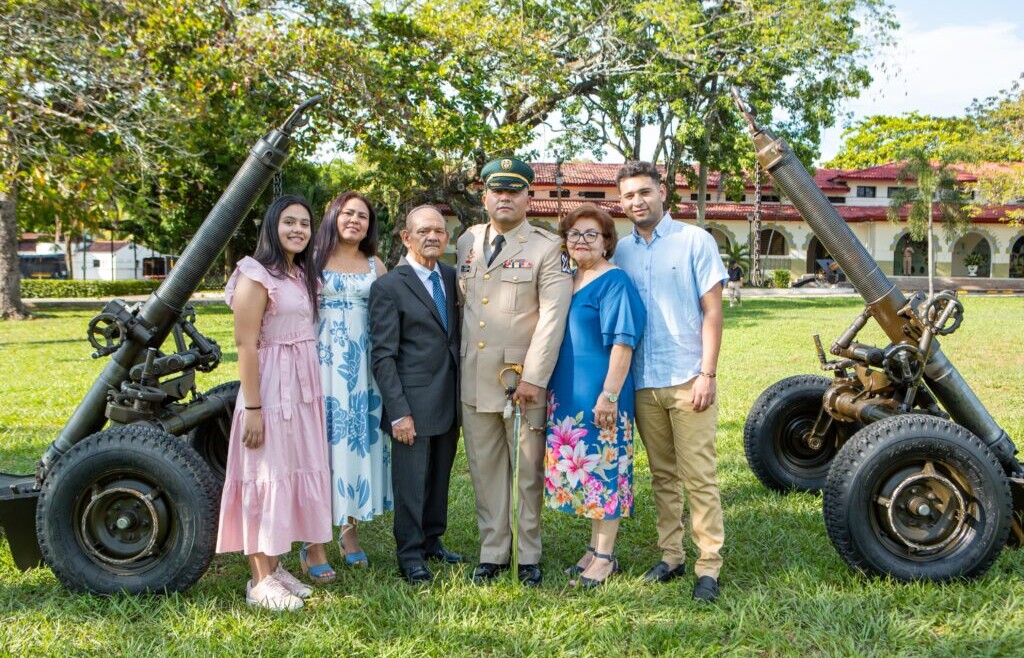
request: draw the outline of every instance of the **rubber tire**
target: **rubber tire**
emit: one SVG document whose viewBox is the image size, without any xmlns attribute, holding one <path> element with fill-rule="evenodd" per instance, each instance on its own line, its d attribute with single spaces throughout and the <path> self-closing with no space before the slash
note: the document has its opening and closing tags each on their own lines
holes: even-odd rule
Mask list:
<svg viewBox="0 0 1024 658">
<path fill-rule="evenodd" d="M 824 394 L 832 383 L 832 379 L 817 375 L 796 375 L 781 380 L 770 386 L 758 397 L 747 416 L 744 428 L 744 447 L 748 465 L 761 483 L 770 489 L 782 492 L 797 491 L 819 493 L 825 485 L 829 468 L 838 444 L 844 441 L 860 427 L 851 425 L 845 431 L 837 420 L 833 422 L 829 443 L 823 449 L 828 460 L 811 468 L 802 468 L 788 457 L 780 444 L 784 443 L 782 435 L 791 424 L 802 419 L 807 421 L 809 430 L 815 421 L 821 408 Z"/>
<path fill-rule="evenodd" d="M 1011 524 L 1012 498 L 1008 479 L 993 452 L 970 431 L 954 423 L 928 415 L 908 414 L 885 419 L 869 425 L 853 436 L 840 450 L 832 465 L 824 492 L 823 511 L 827 534 L 842 559 L 853 569 L 869 575 L 889 576 L 900 581 L 927 581 L 940 582 L 978 577 L 989 569 L 1006 543 Z M 877 525 L 874 512 L 881 507 L 874 502 L 874 488 L 901 466 L 929 460 L 937 462 L 946 474 L 956 472 L 959 487 L 969 502 L 974 500 L 976 525 L 967 536 L 952 542 L 950 554 L 915 560 Z"/>
<path fill-rule="evenodd" d="M 107 595 L 124 592 L 129 594 L 175 592 L 184 590 L 196 582 L 207 569 L 214 553 L 217 529 L 220 486 L 207 465 L 182 439 L 147 426 L 129 425 L 110 428 L 84 438 L 59 459 L 44 481 L 38 501 L 36 527 L 40 548 L 45 562 L 64 586 L 73 591 Z M 159 486 L 164 493 L 159 497 L 167 507 L 173 520 L 161 548 L 162 555 L 144 570 L 120 573 L 111 565 L 89 555 L 85 549 L 78 529 L 80 519 L 74 517 L 76 508 L 93 484 L 117 472 L 125 472 Z"/>
<path fill-rule="evenodd" d="M 232 421 L 235 403 L 240 387 L 240 381 L 233 381 L 218 385 L 206 391 L 205 395 L 219 395 L 224 397 L 228 403 L 224 415 L 219 415 L 208 419 L 188 433 L 188 441 L 191 446 L 206 462 L 220 482 L 224 481 L 226 469 L 229 436 L 222 432 L 218 418 L 224 418 L 229 429 Z"/>
</svg>

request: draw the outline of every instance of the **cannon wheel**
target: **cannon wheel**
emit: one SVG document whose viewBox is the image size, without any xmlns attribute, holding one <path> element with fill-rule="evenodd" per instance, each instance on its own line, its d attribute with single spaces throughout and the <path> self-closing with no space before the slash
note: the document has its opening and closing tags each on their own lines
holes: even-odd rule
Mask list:
<svg viewBox="0 0 1024 658">
<path fill-rule="evenodd" d="M 853 568 L 868 574 L 887 575 L 902 581 L 919 580 L 942 581 L 980 576 L 994 563 L 1007 539 L 1011 520 L 1011 494 L 1008 479 L 992 451 L 968 430 L 951 422 L 927 415 L 907 414 L 876 422 L 859 431 L 841 448 L 830 471 L 824 493 L 824 520 L 829 537 L 842 559 Z"/>
<path fill-rule="evenodd" d="M 203 422 L 188 433 L 188 440 L 193 449 L 199 454 L 210 467 L 216 477 L 222 482 L 225 477 L 228 452 L 229 437 L 235 401 L 240 388 L 240 382 L 234 381 L 221 384 L 207 391 L 206 395 L 219 395 L 225 400 L 226 404 L 223 412 Z"/>
<path fill-rule="evenodd" d="M 800 491 L 818 493 L 824 487 L 830 465 L 840 445 L 859 427 L 833 422 L 820 448 L 811 448 L 805 441 L 805 435 L 811 431 L 822 408 L 824 393 L 833 383 L 828 377 L 813 375 L 797 375 L 781 380 L 770 386 L 758 397 L 748 415 L 744 428 L 744 447 L 748 464 L 756 476 L 767 488 L 780 491 Z"/>
<path fill-rule="evenodd" d="M 61 457 L 43 483 L 37 507 L 36 526 L 42 557 L 60 581 L 70 590 L 105 595 L 121 592 L 132 593 L 182 591 L 197 581 L 205 571 L 213 555 L 218 519 L 219 484 L 204 461 L 180 438 L 145 426 L 130 425 L 110 428 L 87 437 Z"/>
</svg>

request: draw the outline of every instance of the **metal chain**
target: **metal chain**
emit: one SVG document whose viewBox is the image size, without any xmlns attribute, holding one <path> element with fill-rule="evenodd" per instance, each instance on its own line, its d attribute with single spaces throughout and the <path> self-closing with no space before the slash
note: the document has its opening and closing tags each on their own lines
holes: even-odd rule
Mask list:
<svg viewBox="0 0 1024 658">
<path fill-rule="evenodd" d="M 764 284 L 764 280 L 761 262 L 760 247 L 761 218 L 762 204 L 761 171 L 760 162 L 755 161 L 754 176 L 755 193 L 754 202 L 753 241 L 752 247 L 753 265 L 753 270 L 750 274 L 750 278 L 752 285 L 760 287 Z"/>
<path fill-rule="evenodd" d="M 282 182 L 282 175 L 279 170 L 274 176 L 272 185 L 273 199 L 277 199 L 283 195 Z"/>
</svg>

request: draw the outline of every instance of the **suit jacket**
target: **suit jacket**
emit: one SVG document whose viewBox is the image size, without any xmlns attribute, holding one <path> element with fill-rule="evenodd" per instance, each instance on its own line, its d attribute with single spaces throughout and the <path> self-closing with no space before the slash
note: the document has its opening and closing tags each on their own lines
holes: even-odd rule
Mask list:
<svg viewBox="0 0 1024 658">
<path fill-rule="evenodd" d="M 446 298 L 448 328 L 446 332 L 433 299 L 410 265 L 402 263 L 372 284 L 369 299 L 371 367 L 383 400 L 382 429 L 390 434 L 392 422 L 412 414 L 418 436 L 436 436 L 448 430 L 456 420 L 459 403 L 458 383 L 460 331 L 454 268 L 438 262 Z"/>
<path fill-rule="evenodd" d="M 507 397 L 496 376 L 505 365 L 523 365 L 522 380 L 545 389 L 558 357 L 572 296 L 572 281 L 567 260 L 563 262 L 562 241 L 558 236 L 525 222 L 509 234 L 506 245 L 489 266 L 483 253 L 487 224 L 470 226 L 460 237 L 457 244 L 460 291 L 463 297 L 462 362 L 462 400 L 480 412 L 501 412 Z"/>
</svg>

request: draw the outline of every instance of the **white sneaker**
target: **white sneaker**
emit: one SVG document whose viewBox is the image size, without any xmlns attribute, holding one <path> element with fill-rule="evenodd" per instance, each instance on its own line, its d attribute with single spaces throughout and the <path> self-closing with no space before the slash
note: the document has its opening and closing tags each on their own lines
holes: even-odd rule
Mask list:
<svg viewBox="0 0 1024 658">
<path fill-rule="evenodd" d="M 258 606 L 275 611 L 291 611 L 303 607 L 303 601 L 288 590 L 273 574 L 261 580 L 257 585 L 253 587 L 251 579 L 246 585 L 246 603 Z"/>
<path fill-rule="evenodd" d="M 313 594 L 313 589 L 300 581 L 289 572 L 285 570 L 280 562 L 272 575 L 292 594 L 301 599 L 307 598 Z"/>
</svg>

